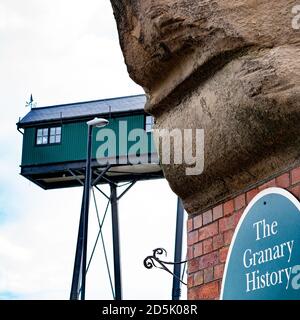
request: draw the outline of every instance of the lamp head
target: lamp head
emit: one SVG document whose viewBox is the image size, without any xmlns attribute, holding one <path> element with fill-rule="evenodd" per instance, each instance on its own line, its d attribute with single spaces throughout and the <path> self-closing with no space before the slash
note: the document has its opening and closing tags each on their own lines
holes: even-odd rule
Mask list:
<svg viewBox="0 0 300 320">
<path fill-rule="evenodd" d="M 98 117 L 94 118 L 94 119 L 87 122 L 88 126 L 99 127 L 104 127 L 109 124 L 109 121 L 103 118 L 96 118 Z"/>
</svg>

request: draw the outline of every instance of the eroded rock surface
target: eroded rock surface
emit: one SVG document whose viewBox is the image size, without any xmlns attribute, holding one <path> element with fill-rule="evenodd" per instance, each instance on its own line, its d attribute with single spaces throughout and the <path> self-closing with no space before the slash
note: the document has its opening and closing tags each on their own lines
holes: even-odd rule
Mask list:
<svg viewBox="0 0 300 320">
<path fill-rule="evenodd" d="M 205 162 L 203 175 L 187 176 L 185 172 L 185 165 L 163 165 L 163 169 L 172 189 L 183 199 L 185 207 L 190 214 L 204 210 L 222 200 L 250 187 L 254 184 L 280 172 L 299 161 L 300 149 L 300 31 L 292 28 L 292 8 L 298 1 L 282 0 L 217 0 L 111 0 L 119 31 L 120 42 L 129 74 L 134 81 L 143 87 L 149 98 L 145 110 L 155 115 L 157 128 L 199 128 L 205 131 Z"/>
</svg>

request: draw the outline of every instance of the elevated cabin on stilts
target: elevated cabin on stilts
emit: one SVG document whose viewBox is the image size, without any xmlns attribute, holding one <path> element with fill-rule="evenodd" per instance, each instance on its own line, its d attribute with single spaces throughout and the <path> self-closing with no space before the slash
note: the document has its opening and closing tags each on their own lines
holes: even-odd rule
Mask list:
<svg viewBox="0 0 300 320">
<path fill-rule="evenodd" d="M 116 141 L 108 141 L 108 146 L 108 153 L 104 155 L 112 166 L 98 183 L 107 183 L 106 177 L 115 182 L 152 179 L 163 177 L 154 145 L 151 131 L 154 118 L 144 112 L 144 106 L 146 99 L 144 95 L 136 95 L 116 98 L 34 108 L 17 123 L 18 130 L 23 130 L 23 146 L 21 168 L 21 175 L 33 182 L 44 189 L 52 189 L 79 186 L 85 177 L 85 167 L 87 143 L 87 121 L 99 116 L 110 121 L 106 129 L 111 129 L 115 133 Z M 98 148 L 106 141 L 97 141 L 97 134 L 101 128 L 94 128 L 93 134 L 92 173 L 94 179 L 104 169 L 105 163 L 97 161 L 96 156 Z M 134 159 L 134 155 L 130 154 L 132 147 L 137 141 L 127 141 L 128 134 L 134 129 L 146 129 L 147 137 L 137 154 L 139 159 Z M 127 145 L 120 145 L 120 139 L 124 140 Z"/>
<path fill-rule="evenodd" d="M 23 135 L 21 175 L 46 190 L 80 186 L 84 188 L 77 241 L 70 300 L 85 299 L 85 280 L 87 269 L 88 213 L 89 211 L 90 189 L 96 187 L 109 201 L 112 213 L 112 224 L 114 271 L 114 299 L 122 300 L 122 291 L 118 210 L 118 201 L 137 181 L 164 178 L 163 173 L 160 166 L 152 135 L 153 117 L 143 111 L 146 100 L 145 95 L 137 95 L 123 97 L 34 108 L 17 123 L 17 128 Z M 182 242 L 183 216 L 183 207 L 180 199 L 178 199 L 175 242 L 174 269 L 172 299 L 178 300 L 180 296 L 181 266 Z M 86 123 L 98 117 L 103 123 L 108 121 L 107 126 L 100 128 L 91 126 Z M 98 188 L 97 184 L 110 184 L 110 197 Z M 128 182 L 129 185 L 119 196 L 117 190 L 121 182 Z M 90 154 L 88 145 L 92 151 Z"/>
</svg>

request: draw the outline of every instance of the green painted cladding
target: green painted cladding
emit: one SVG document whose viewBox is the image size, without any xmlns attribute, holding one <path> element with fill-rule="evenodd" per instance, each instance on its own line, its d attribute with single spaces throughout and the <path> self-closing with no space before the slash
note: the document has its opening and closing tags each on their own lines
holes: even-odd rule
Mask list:
<svg viewBox="0 0 300 320">
<path fill-rule="evenodd" d="M 48 164 L 55 163 L 77 161 L 84 160 L 86 157 L 87 131 L 87 126 L 85 121 L 81 122 L 62 124 L 62 140 L 60 144 L 56 145 L 50 145 L 36 146 L 36 128 L 25 128 L 23 140 L 22 166 L 31 165 Z M 107 141 L 107 138 L 102 141 L 96 141 L 98 131 L 101 130 L 112 129 L 116 135 L 116 146 L 110 145 L 111 153 L 107 156 L 115 156 L 124 155 L 126 151 L 130 154 L 132 150 L 131 147 L 140 139 L 136 139 L 127 143 L 127 149 L 122 143 L 123 149 L 120 150 L 119 141 L 119 129 L 120 121 L 126 121 L 122 123 L 127 125 L 127 135 L 133 129 L 144 129 L 144 114 L 134 115 L 125 117 L 111 118 L 109 125 L 105 128 L 100 129 L 96 128 L 93 131 L 93 158 L 96 158 L 96 152 L 99 146 Z M 144 150 L 146 150 L 150 153 L 155 151 L 152 135 L 148 133 Z M 121 129 L 122 137 L 124 138 L 125 131 Z"/>
</svg>

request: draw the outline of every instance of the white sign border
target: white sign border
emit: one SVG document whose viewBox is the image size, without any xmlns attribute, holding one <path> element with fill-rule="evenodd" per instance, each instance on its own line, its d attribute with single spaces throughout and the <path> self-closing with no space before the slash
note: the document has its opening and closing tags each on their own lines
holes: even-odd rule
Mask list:
<svg viewBox="0 0 300 320">
<path fill-rule="evenodd" d="M 226 260 L 224 271 L 222 279 L 221 291 L 220 296 L 220 300 L 223 300 L 224 290 L 224 286 L 227 275 L 228 267 L 233 247 L 235 243 L 237 235 L 241 226 L 242 225 L 245 218 L 256 202 L 263 197 L 270 194 L 279 194 L 285 197 L 289 200 L 298 208 L 298 209 L 300 213 L 300 203 L 297 198 L 288 191 L 286 189 L 275 187 L 270 187 L 258 193 L 250 202 L 244 211 L 242 216 L 238 223 L 233 236 L 231 242 Z"/>
</svg>

